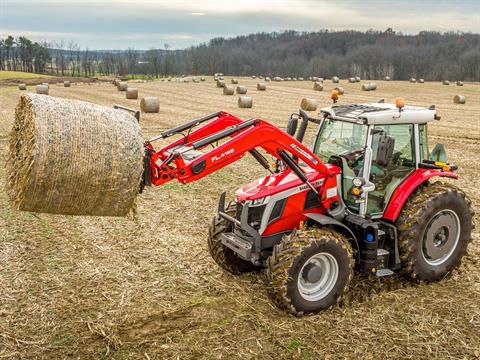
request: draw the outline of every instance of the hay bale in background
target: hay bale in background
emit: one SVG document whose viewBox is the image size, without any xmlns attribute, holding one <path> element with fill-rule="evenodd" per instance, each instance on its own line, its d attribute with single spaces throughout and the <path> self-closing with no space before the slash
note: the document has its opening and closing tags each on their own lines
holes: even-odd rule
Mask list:
<svg viewBox="0 0 480 360">
<path fill-rule="evenodd" d="M 225 87 L 225 81 L 223 80 L 217 80 L 216 82 L 216 86 L 219 88 L 221 88 Z"/>
<path fill-rule="evenodd" d="M 274 81 L 281 81 L 281 78 L 277 76 L 275 78 L 274 76 Z"/>
<path fill-rule="evenodd" d="M 266 84 L 264 83 L 257 83 L 257 90 L 260 91 L 265 91 L 266 89 Z"/>
<path fill-rule="evenodd" d="M 120 82 L 120 80 L 116 78 L 113 80 L 113 86 L 114 84 L 117 88 Z"/>
<path fill-rule="evenodd" d="M 315 111 L 317 108 L 317 100 L 310 98 L 303 98 L 301 102 L 301 108 L 305 111 Z"/>
<path fill-rule="evenodd" d="M 450 85 L 450 82 L 447 80 L 443 80 L 442 84 L 445 85 Z"/>
<path fill-rule="evenodd" d="M 390 76 L 385 76 L 384 79 L 386 81 L 390 81 L 391 80 Z"/>
<path fill-rule="evenodd" d="M 245 86 L 237 86 L 236 90 L 237 94 L 246 94 L 247 92 L 247 87 Z"/>
<path fill-rule="evenodd" d="M 64 87 L 70 87 L 71 85 L 70 81 L 66 80 L 65 82 L 64 80 Z"/>
<path fill-rule="evenodd" d="M 196 78 L 194 78 L 191 80 L 195 83 L 200 83 L 200 80 Z"/>
<path fill-rule="evenodd" d="M 265 77 L 265 81 L 268 82 L 272 81 L 271 80 L 270 77 Z"/>
<path fill-rule="evenodd" d="M 223 89 L 223 94 L 226 95 L 234 95 L 234 91 L 235 92 L 233 87 L 229 86 L 226 85 Z"/>
<path fill-rule="evenodd" d="M 360 76 L 356 76 L 355 78 L 355 82 L 360 82 L 361 80 Z"/>
<path fill-rule="evenodd" d="M 18 85 L 19 89 L 20 90 L 27 90 L 27 87 L 25 83 L 21 83 Z"/>
<path fill-rule="evenodd" d="M 313 88 L 314 90 L 319 91 L 323 91 L 323 83 L 319 82 L 315 82 Z"/>
<path fill-rule="evenodd" d="M 366 83 L 362 85 L 362 90 L 365 91 L 372 91 L 376 90 L 377 86 L 377 84 L 372 82 L 373 83 Z"/>
<path fill-rule="evenodd" d="M 340 79 L 339 81 L 339 77 L 335 76 L 333 76 L 331 80 L 332 80 L 332 83 L 339 83 Z"/>
<path fill-rule="evenodd" d="M 287 77 L 286 79 L 285 77 L 285 81 L 292 81 L 292 78 L 291 77 Z"/>
<path fill-rule="evenodd" d="M 265 78 L 262 76 L 257 77 L 260 79 L 261 79 Z"/>
<path fill-rule="evenodd" d="M 416 83 L 416 79 L 414 78 L 410 78 L 409 82 L 412 83 Z"/>
<path fill-rule="evenodd" d="M 463 86 L 464 85 L 462 81 L 456 81 L 456 85 L 459 86 Z"/>
<path fill-rule="evenodd" d="M 343 87 L 335 87 L 334 90 L 337 90 L 339 94 L 339 95 L 343 95 L 344 93 L 345 92 Z"/>
<path fill-rule="evenodd" d="M 119 83 L 117 87 L 118 91 L 126 91 L 128 88 L 128 83 L 126 82 L 119 82 Z"/>
<path fill-rule="evenodd" d="M 49 89 L 48 85 L 45 85 L 41 84 L 36 86 L 36 92 L 37 94 L 48 95 L 49 91 Z"/>
<path fill-rule="evenodd" d="M 465 104 L 466 101 L 465 96 L 461 95 L 455 95 L 453 101 L 454 103 L 459 104 Z"/>
<path fill-rule="evenodd" d="M 299 77 L 298 80 L 300 81 L 304 81 L 304 78 L 303 77 Z"/>
<path fill-rule="evenodd" d="M 159 111 L 159 98 L 155 97 L 143 97 L 141 100 L 140 105 L 141 111 L 145 113 L 158 113 Z"/>
<path fill-rule="evenodd" d="M 423 78 L 419 78 L 421 79 L 417 79 L 419 80 L 416 82 L 421 83 L 423 84 L 425 82 Z"/>
<path fill-rule="evenodd" d="M 236 78 L 232 79 L 231 80 L 231 84 L 238 84 L 238 79 L 234 79 Z"/>
<path fill-rule="evenodd" d="M 138 89 L 136 88 L 127 88 L 126 93 L 126 99 L 138 99 Z"/>
<path fill-rule="evenodd" d="M 58 214 L 109 216 L 124 216 L 132 209 L 139 187 L 143 171 L 143 161 L 144 151 L 142 138 L 137 120 L 127 112 L 80 101 L 29 94 L 22 96 L 15 112 L 15 118 L 9 140 L 10 148 L 7 160 L 7 193 L 14 208 L 19 210 Z"/>
<path fill-rule="evenodd" d="M 205 80 L 205 77 L 201 77 L 200 80 L 202 82 L 206 81 Z"/>
<path fill-rule="evenodd" d="M 253 100 L 252 97 L 248 96 L 240 96 L 238 99 L 238 106 L 241 108 L 252 108 L 253 104 Z"/>
<path fill-rule="evenodd" d="M 363 84 L 362 85 L 362 90 L 365 91 L 370 91 L 370 85 L 369 83 L 365 83 Z"/>
<path fill-rule="evenodd" d="M 252 79 L 256 79 L 256 76 L 254 75 L 251 76 Z"/>
<path fill-rule="evenodd" d="M 348 77 L 348 82 L 351 83 L 355 83 L 356 81 L 354 77 L 350 77 L 349 79 Z"/>
</svg>

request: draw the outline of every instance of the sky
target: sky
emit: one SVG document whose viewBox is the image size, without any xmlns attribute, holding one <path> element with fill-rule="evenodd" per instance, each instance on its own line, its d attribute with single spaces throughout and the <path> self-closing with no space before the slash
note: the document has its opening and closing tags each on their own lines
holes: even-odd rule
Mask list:
<svg viewBox="0 0 480 360">
<path fill-rule="evenodd" d="M 229 37 L 259 32 L 269 32 L 290 29 L 301 31 L 336 30 L 352 29 L 357 30 L 384 30 L 390 27 L 397 31 L 413 34 L 423 30 L 480 32 L 480 0 L 458 0 L 454 1 L 434 0 L 290 0 L 180 0 L 173 1 L 155 0 L 105 0 L 99 1 L 83 0 L 0 0 L 0 38 L 10 34 L 14 36 L 25 36 L 36 41 L 61 42 L 68 43 L 72 40 L 83 48 L 96 49 L 124 49 L 132 47 L 136 49 L 163 48 L 166 43 L 173 49 L 179 49 L 205 42 L 214 37 Z"/>
</svg>

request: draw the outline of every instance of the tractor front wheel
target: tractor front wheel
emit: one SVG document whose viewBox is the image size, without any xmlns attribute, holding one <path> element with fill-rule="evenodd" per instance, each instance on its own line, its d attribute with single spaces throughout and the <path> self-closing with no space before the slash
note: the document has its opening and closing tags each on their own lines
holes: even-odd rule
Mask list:
<svg viewBox="0 0 480 360">
<path fill-rule="evenodd" d="M 220 235 L 226 232 L 231 232 L 233 229 L 232 224 L 216 214 L 209 228 L 208 243 L 208 247 L 213 260 L 221 267 L 225 270 L 235 275 L 239 275 L 242 273 L 254 271 L 259 269 L 250 262 L 244 260 L 239 257 L 230 249 L 224 246 L 221 242 Z M 229 203 L 225 211 L 230 216 L 235 217 L 236 210 L 234 203 Z"/>
<path fill-rule="evenodd" d="M 466 254 L 468 244 L 471 240 L 471 233 L 473 228 L 471 202 L 462 191 L 453 185 L 437 182 L 419 188 L 409 199 L 403 208 L 396 222 L 399 232 L 399 243 L 403 272 L 407 277 L 425 281 L 435 281 L 440 280 L 449 274 L 460 265 L 462 257 Z"/>
<path fill-rule="evenodd" d="M 272 255 L 268 259 L 265 274 L 265 280 L 269 297 L 279 307 L 297 316 L 312 313 L 316 313 L 338 302 L 346 290 L 352 277 L 354 264 L 351 246 L 347 239 L 337 232 L 331 229 L 314 227 L 306 230 L 296 231 L 282 239 L 280 243 L 274 247 Z"/>
</svg>

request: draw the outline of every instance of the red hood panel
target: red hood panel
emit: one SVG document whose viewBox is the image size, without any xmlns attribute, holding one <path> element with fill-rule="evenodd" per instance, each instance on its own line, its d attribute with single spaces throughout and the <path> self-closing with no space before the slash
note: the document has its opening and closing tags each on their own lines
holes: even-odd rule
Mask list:
<svg viewBox="0 0 480 360">
<path fill-rule="evenodd" d="M 244 186 L 236 191 L 236 200 L 242 202 L 248 200 L 253 200 L 275 194 L 303 184 L 303 182 L 299 179 L 297 175 L 290 170 L 287 170 L 280 173 L 267 176 L 263 178 L 254 181 Z M 316 171 L 309 169 L 311 171 L 307 173 L 307 177 L 311 183 L 324 177 Z"/>
</svg>

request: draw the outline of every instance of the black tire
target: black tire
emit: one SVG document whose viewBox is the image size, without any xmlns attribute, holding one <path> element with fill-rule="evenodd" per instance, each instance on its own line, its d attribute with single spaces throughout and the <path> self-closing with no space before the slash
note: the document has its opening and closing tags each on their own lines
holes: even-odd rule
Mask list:
<svg viewBox="0 0 480 360">
<path fill-rule="evenodd" d="M 208 247 L 213 260 L 221 267 L 225 270 L 235 275 L 239 275 L 242 273 L 258 270 L 258 268 L 251 263 L 240 258 L 230 249 L 226 247 L 221 243 L 220 236 L 223 233 L 232 231 L 232 224 L 224 219 L 217 215 L 213 219 L 209 228 L 208 243 Z M 235 218 L 236 211 L 234 203 L 230 203 L 226 208 L 225 212 Z"/>
<path fill-rule="evenodd" d="M 468 244 L 471 240 L 471 233 L 473 228 L 471 203 L 465 193 L 453 185 L 437 182 L 419 187 L 410 197 L 404 206 L 396 222 L 399 233 L 399 247 L 402 264 L 402 273 L 412 279 L 427 281 L 438 281 L 450 274 L 454 269 L 460 266 L 462 258 L 466 253 Z M 444 217 L 446 225 L 442 226 L 440 217 Z"/>
<path fill-rule="evenodd" d="M 351 245 L 345 237 L 332 229 L 313 227 L 305 230 L 295 231 L 282 239 L 280 243 L 274 247 L 272 255 L 268 259 L 265 274 L 265 280 L 269 297 L 278 307 L 294 315 L 299 316 L 318 312 L 325 309 L 338 302 L 346 291 L 353 275 L 354 262 Z M 304 277 L 305 270 L 304 265 L 311 261 L 313 256 L 327 254 L 335 259 L 338 266 L 336 280 L 333 280 L 331 287 L 323 297 L 317 300 L 306 299 L 299 287 L 299 277 Z"/>
</svg>

